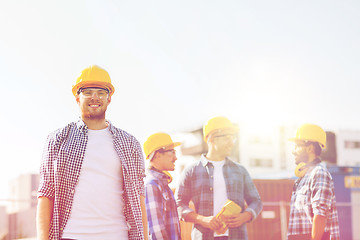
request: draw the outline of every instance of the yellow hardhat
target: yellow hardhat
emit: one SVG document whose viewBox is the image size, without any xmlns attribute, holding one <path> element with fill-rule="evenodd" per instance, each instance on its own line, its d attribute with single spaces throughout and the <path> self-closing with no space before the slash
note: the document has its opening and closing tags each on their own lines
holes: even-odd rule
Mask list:
<svg viewBox="0 0 360 240">
<path fill-rule="evenodd" d="M 90 87 L 93 86 L 101 86 L 107 88 L 109 91 L 110 96 L 113 95 L 114 91 L 115 91 L 114 87 L 111 83 L 111 80 L 109 75 L 107 71 L 95 65 L 93 65 L 89 67 L 84 69 L 81 73 L 81 75 L 77 78 L 76 83 L 72 88 L 72 92 L 75 96 L 80 88 L 82 88 L 86 86 Z"/>
<path fill-rule="evenodd" d="M 160 132 L 153 134 L 147 138 L 144 144 L 144 151 L 147 159 L 149 159 L 149 157 L 153 152 L 162 148 L 171 147 L 173 148 L 182 144 L 179 142 L 173 142 L 170 136 L 171 135 L 169 135 L 165 133 Z"/>
<path fill-rule="evenodd" d="M 203 131 L 204 141 L 206 142 L 209 135 L 213 132 L 217 130 L 221 130 L 230 129 L 234 131 L 234 133 L 238 131 L 238 127 L 235 126 L 228 118 L 220 116 L 218 116 L 208 120 L 204 125 L 203 127 Z"/>
<path fill-rule="evenodd" d="M 290 138 L 289 141 L 295 141 L 293 142 L 300 141 L 306 141 L 317 142 L 320 144 L 321 148 L 326 148 L 326 134 L 324 130 L 320 127 L 316 125 L 312 124 L 303 124 L 297 129 L 295 138 Z"/>
</svg>

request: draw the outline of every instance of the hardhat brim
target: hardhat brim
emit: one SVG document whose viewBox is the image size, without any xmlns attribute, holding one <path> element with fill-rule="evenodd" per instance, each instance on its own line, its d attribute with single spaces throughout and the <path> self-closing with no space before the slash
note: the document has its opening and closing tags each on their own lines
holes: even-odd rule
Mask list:
<svg viewBox="0 0 360 240">
<path fill-rule="evenodd" d="M 239 132 L 239 127 L 235 126 L 231 127 L 223 128 L 219 129 L 215 129 L 211 131 L 205 136 L 203 138 L 205 142 L 207 142 L 208 137 L 212 134 L 217 131 L 228 130 L 232 130 L 234 134 L 235 133 Z"/>
<path fill-rule="evenodd" d="M 299 142 L 303 141 L 304 143 L 304 141 L 315 142 L 319 143 L 320 147 L 323 149 L 327 148 L 326 147 L 326 146 L 319 142 L 317 141 L 319 140 L 311 139 L 305 139 L 307 140 L 296 138 L 289 138 L 288 141 L 295 142 Z"/>
<path fill-rule="evenodd" d="M 158 151 L 159 149 L 171 147 L 172 148 L 174 148 L 181 145 L 181 142 L 174 142 L 170 144 L 165 146 L 160 147 L 154 150 L 146 156 L 146 159 L 149 159 L 149 156 L 154 152 Z"/>
</svg>

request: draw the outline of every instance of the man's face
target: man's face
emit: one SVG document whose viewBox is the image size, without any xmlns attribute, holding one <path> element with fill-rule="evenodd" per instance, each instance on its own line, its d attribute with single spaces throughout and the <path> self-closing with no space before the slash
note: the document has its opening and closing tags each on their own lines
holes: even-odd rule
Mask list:
<svg viewBox="0 0 360 240">
<path fill-rule="evenodd" d="M 308 145 L 305 144 L 305 142 L 296 142 L 294 147 L 294 151 L 291 153 L 294 155 L 295 159 L 295 163 L 298 164 L 302 162 L 307 163 L 309 160 L 309 156 L 307 150 Z"/>
<path fill-rule="evenodd" d="M 212 145 L 212 146 L 216 151 L 217 152 L 225 156 L 230 156 L 232 152 L 232 150 L 236 141 L 236 136 L 232 130 L 226 129 L 228 130 L 223 130 L 217 131 L 213 133 L 209 136 L 209 141 L 211 141 Z"/>
<path fill-rule="evenodd" d="M 111 101 L 111 97 L 108 93 L 107 90 L 100 88 L 90 87 L 92 88 L 84 88 L 80 90 L 79 94 L 76 95 L 76 100 L 79 105 L 82 117 L 86 119 L 96 120 L 97 119 L 105 119 L 105 113 L 107 109 L 107 107 L 110 103 Z"/>
<path fill-rule="evenodd" d="M 166 171 L 173 171 L 175 168 L 175 161 L 177 160 L 176 153 L 175 149 L 171 148 L 168 149 L 160 150 L 159 149 L 156 153 L 155 159 L 152 161 L 157 161 L 157 166 L 159 169 L 157 170 Z"/>
</svg>

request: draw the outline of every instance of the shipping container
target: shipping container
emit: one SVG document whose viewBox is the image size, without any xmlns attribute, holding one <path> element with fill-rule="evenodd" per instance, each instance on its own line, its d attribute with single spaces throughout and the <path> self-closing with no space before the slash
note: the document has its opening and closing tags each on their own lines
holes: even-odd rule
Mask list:
<svg viewBox="0 0 360 240">
<path fill-rule="evenodd" d="M 337 203 L 337 207 L 339 218 L 340 235 L 341 239 L 352 240 L 360 240 L 360 173 L 360 167 L 344 167 L 332 166 L 327 168 L 332 176 L 334 182 L 335 188 L 335 194 Z"/>
<path fill-rule="evenodd" d="M 277 240 L 286 239 L 288 221 L 290 210 L 290 202 L 294 181 L 293 179 L 254 179 L 253 181 L 259 193 L 263 203 L 263 211 L 259 215 L 256 220 L 248 224 L 247 225 L 248 234 L 249 240 L 258 240 L 262 239 L 271 240 Z"/>
</svg>

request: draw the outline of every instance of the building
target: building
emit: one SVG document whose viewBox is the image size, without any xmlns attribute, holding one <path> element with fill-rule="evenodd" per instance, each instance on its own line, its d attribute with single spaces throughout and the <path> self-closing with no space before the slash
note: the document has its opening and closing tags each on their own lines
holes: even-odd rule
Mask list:
<svg viewBox="0 0 360 240">
<path fill-rule="evenodd" d="M 0 206 L 0 239 L 4 239 L 8 232 L 8 223 L 7 221 L 8 219 L 6 211 L 6 207 L 4 206 Z"/>
<path fill-rule="evenodd" d="M 337 158 L 337 165 L 342 166 L 360 166 L 360 131 L 350 130 L 340 130 L 336 132 L 336 136 Z"/>
<path fill-rule="evenodd" d="M 36 207 L 37 201 L 37 189 L 39 185 L 39 174 L 24 174 L 10 182 L 9 191 L 10 202 L 8 209 L 8 213 L 14 213 L 19 212 L 30 209 Z"/>
<path fill-rule="evenodd" d="M 36 237 L 36 227 L 35 223 L 36 213 L 37 198 L 36 194 L 39 183 L 39 174 L 24 174 L 21 175 L 10 183 L 10 192 L 9 196 L 10 200 L 8 208 L 8 230 L 7 239 L 13 239 L 32 238 Z"/>
</svg>

